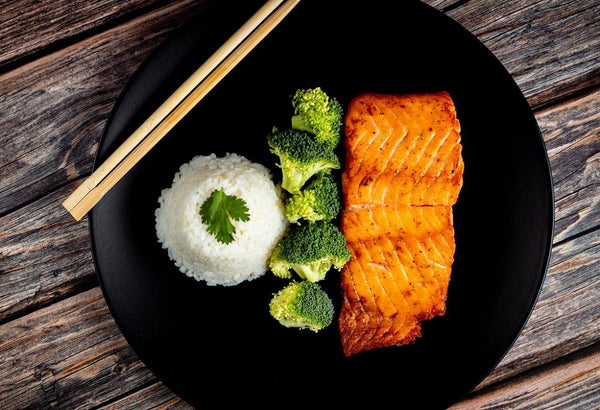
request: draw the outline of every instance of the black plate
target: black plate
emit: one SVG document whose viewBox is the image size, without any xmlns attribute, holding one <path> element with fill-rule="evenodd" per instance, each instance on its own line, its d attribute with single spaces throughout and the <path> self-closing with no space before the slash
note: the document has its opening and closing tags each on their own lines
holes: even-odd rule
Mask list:
<svg viewBox="0 0 600 410">
<path fill-rule="evenodd" d="M 278 402 L 283 391 L 291 403 L 313 400 L 335 403 L 392 403 L 442 407 L 462 397 L 490 372 L 511 346 L 531 312 L 547 269 L 553 228 L 553 195 L 549 165 L 543 141 L 527 102 L 507 71 L 477 39 L 444 15 L 417 1 L 386 2 L 318 1 L 303 0 L 286 20 L 214 89 L 165 139 L 104 197 L 91 213 L 90 222 L 95 259 L 102 289 L 115 320 L 135 352 L 163 382 L 186 401 L 198 407 L 217 399 L 222 403 L 243 399 L 247 404 Z M 344 358 L 336 324 L 317 334 L 282 327 L 269 316 L 267 306 L 272 293 L 284 283 L 270 275 L 233 287 L 208 287 L 178 272 L 156 240 L 153 217 L 161 189 L 169 186 L 178 167 L 198 154 L 236 152 L 273 169 L 276 158 L 268 153 L 264 135 L 275 125 L 286 127 L 290 116 L 289 96 L 297 88 L 320 86 L 346 104 L 352 96 L 362 92 L 405 93 L 447 90 L 454 98 L 462 128 L 465 167 L 464 184 L 454 215 L 457 247 L 445 316 L 424 323 L 422 338 L 412 345 L 366 352 Z M 116 105 L 99 148 L 97 166 L 159 104 L 261 5 L 261 1 L 221 1 L 165 42 L 139 70 Z M 331 272 L 323 285 L 339 306 L 338 275 Z"/>
</svg>

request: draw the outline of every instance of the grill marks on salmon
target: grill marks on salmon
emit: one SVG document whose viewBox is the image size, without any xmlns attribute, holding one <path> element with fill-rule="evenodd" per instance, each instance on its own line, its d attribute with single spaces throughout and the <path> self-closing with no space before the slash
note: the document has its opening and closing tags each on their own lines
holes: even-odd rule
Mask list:
<svg viewBox="0 0 600 410">
<path fill-rule="evenodd" d="M 343 182 L 347 201 L 345 206 L 362 205 L 450 205 L 456 202 L 462 183 L 463 166 L 460 141 L 460 127 L 452 101 L 447 93 L 400 96 L 384 95 L 364 95 L 352 100 L 346 118 L 346 144 L 347 158 Z"/>
<path fill-rule="evenodd" d="M 342 177 L 345 208 L 342 212 L 341 227 L 353 256 L 341 271 L 342 305 L 338 321 L 344 353 L 348 356 L 366 350 L 409 343 L 421 335 L 421 322 L 445 313 L 447 293 L 455 249 L 452 206 L 456 201 L 462 185 L 463 166 L 460 141 L 460 127 L 452 100 L 446 92 L 431 94 L 399 96 L 372 94 L 361 95 L 352 101 L 347 111 L 345 123 L 346 164 Z"/>
<path fill-rule="evenodd" d="M 452 211 L 450 206 L 403 206 L 398 208 L 388 207 L 359 208 L 352 211 L 344 211 L 342 217 L 342 228 L 354 258 L 342 270 L 341 285 L 344 298 L 339 320 L 345 351 L 350 354 L 379 347 L 409 343 L 421 334 L 420 322 L 445 313 L 445 303 L 455 245 L 452 224 Z"/>
</svg>

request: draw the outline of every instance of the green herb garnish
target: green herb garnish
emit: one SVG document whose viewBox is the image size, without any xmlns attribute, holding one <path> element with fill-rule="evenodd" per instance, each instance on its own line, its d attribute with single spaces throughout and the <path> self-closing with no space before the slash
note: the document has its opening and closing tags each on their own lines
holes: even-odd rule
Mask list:
<svg viewBox="0 0 600 410">
<path fill-rule="evenodd" d="M 249 221 L 249 211 L 245 201 L 233 195 L 227 195 L 222 188 L 212 192 L 202 205 L 200 211 L 202 222 L 208 226 L 207 231 L 214 236 L 219 242 L 227 244 L 234 240 L 233 235 L 236 230 L 231 220 L 242 221 Z"/>
</svg>

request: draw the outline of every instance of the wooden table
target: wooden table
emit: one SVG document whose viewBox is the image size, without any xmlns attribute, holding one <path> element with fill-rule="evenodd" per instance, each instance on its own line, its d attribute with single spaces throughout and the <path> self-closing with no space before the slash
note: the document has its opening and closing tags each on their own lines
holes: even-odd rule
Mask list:
<svg viewBox="0 0 600 410">
<path fill-rule="evenodd" d="M 214 0 L 5 0 L 0 3 L 0 408 L 117 408 L 188 407 L 144 366 L 119 332 L 103 299 L 94 269 L 86 218 L 76 223 L 59 204 L 91 172 L 96 149 L 111 109 L 130 76 L 159 43 L 190 17 L 204 12 Z M 555 197 L 555 232 L 551 262 L 538 302 L 520 337 L 494 371 L 455 408 L 506 407 L 599 408 L 600 398 L 600 0 L 426 0 L 471 31 L 502 61 L 522 90 L 534 112 L 545 141 L 552 168 Z"/>
</svg>

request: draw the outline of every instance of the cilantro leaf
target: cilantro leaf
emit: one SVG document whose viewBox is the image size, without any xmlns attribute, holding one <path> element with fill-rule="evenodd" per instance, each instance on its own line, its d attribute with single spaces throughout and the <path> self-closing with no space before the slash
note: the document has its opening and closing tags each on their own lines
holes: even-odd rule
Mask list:
<svg viewBox="0 0 600 410">
<path fill-rule="evenodd" d="M 207 231 L 214 236 L 219 242 L 227 244 L 234 240 L 233 235 L 236 230 L 231 220 L 242 221 L 249 221 L 249 211 L 245 201 L 233 195 L 226 195 L 223 188 L 213 191 L 201 206 L 200 211 L 202 222 L 207 225 Z"/>
</svg>

